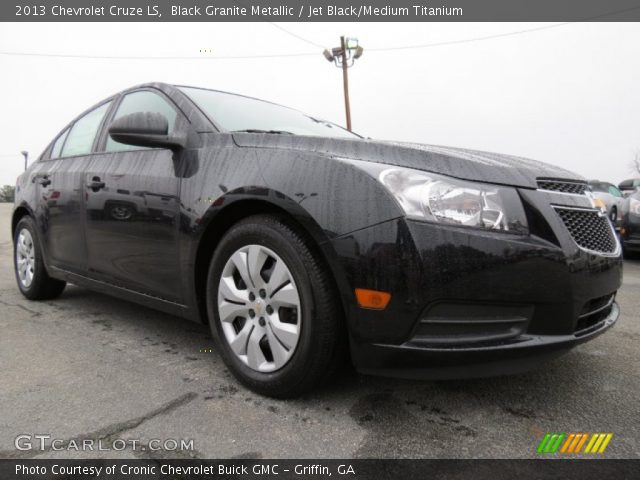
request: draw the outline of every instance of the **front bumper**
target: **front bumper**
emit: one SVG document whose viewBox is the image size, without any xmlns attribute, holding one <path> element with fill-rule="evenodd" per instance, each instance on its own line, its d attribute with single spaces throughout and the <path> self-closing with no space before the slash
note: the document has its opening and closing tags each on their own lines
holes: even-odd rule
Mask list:
<svg viewBox="0 0 640 480">
<path fill-rule="evenodd" d="M 399 345 L 391 345 L 379 344 L 363 345 L 359 354 L 370 360 L 358 369 L 364 373 L 403 378 L 442 379 L 485 377 L 520 373 L 537 368 L 547 361 L 557 357 L 577 345 L 593 339 L 615 324 L 619 316 L 619 306 L 614 302 L 610 311 L 603 319 L 587 331 L 566 335 L 536 335 L 524 334 L 513 340 L 502 344 L 471 346 L 452 348 L 439 348 L 414 344 L 410 342 Z"/>
<path fill-rule="evenodd" d="M 357 307 L 355 300 L 345 296 L 352 359 L 359 371 L 399 377 L 444 378 L 474 377 L 514 373 L 532 368 L 580 343 L 590 340 L 613 325 L 619 316 L 619 308 L 615 301 L 615 294 L 621 284 L 622 262 L 620 255 L 597 255 L 580 249 L 559 222 L 548 221 L 546 230 L 538 225 L 526 236 L 460 228 L 408 220 L 402 218 L 376 225 L 332 240 L 351 293 L 355 287 L 391 292 L 392 298 L 386 310 L 368 310 Z M 556 214 L 540 201 L 537 206 L 542 219 Z"/>
</svg>

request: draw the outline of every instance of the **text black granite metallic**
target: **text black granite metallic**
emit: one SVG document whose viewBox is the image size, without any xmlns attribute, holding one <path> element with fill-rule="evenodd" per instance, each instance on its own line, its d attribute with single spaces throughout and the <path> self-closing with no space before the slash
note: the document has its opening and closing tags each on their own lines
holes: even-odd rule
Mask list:
<svg viewBox="0 0 640 480">
<path fill-rule="evenodd" d="M 527 370 L 607 330 L 620 316 L 615 296 L 622 279 L 621 247 L 608 218 L 593 204 L 585 180 L 571 172 L 522 158 L 453 148 L 364 139 L 331 123 L 267 102 L 212 90 L 152 83 L 125 90 L 89 109 L 63 129 L 34 164 L 18 179 L 12 223 L 17 284 L 25 297 L 35 300 L 55 298 L 69 282 L 209 324 L 224 361 L 242 383 L 262 394 L 278 397 L 299 395 L 331 377 L 348 355 L 358 370 L 369 373 L 414 378 L 451 378 L 506 374 Z"/>
</svg>

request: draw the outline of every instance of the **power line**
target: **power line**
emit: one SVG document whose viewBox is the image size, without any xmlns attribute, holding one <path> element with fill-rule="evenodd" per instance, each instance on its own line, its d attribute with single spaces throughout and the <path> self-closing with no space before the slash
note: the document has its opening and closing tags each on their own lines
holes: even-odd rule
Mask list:
<svg viewBox="0 0 640 480">
<path fill-rule="evenodd" d="M 320 49 L 324 49 L 324 46 L 323 46 L 301 36 L 279 25 L 274 22 L 265 22 L 291 36 L 295 38 L 313 46 Z M 239 0 L 231 0 L 236 4 L 241 7 L 245 8 L 250 11 L 250 7 L 243 3 Z"/>
<path fill-rule="evenodd" d="M 316 56 L 317 52 L 311 53 L 303 53 L 240 55 L 218 56 L 127 56 L 104 55 L 64 54 L 29 52 L 0 51 L 0 55 L 63 58 L 96 59 L 148 60 L 211 60 L 272 58 L 293 57 Z M 418 49 L 474 42 L 528 33 L 567 25 L 573 22 L 558 23 L 560 24 L 549 25 L 516 31 L 471 38 L 423 44 L 408 45 L 393 47 L 369 48 L 366 51 L 390 51 Z M 313 45 L 319 48 L 323 47 L 308 40 L 304 39 L 272 22 L 268 22 L 273 26 L 287 33 Z"/>
<path fill-rule="evenodd" d="M 292 53 L 274 54 L 252 55 L 234 55 L 212 56 L 208 57 L 204 56 L 126 56 L 104 55 L 68 54 L 42 53 L 34 52 L 0 51 L 0 55 L 15 56 L 47 57 L 56 58 L 100 59 L 125 60 L 214 60 L 237 59 L 275 58 L 288 57 L 318 56 L 318 52 L 312 53 Z"/>
<path fill-rule="evenodd" d="M 556 24 L 515 31 L 502 33 L 464 39 L 429 43 L 425 44 L 408 45 L 393 47 L 367 48 L 367 52 L 376 51 L 390 51 L 403 50 L 418 49 L 451 45 L 475 42 L 499 38 L 524 34 L 544 30 L 555 28 L 567 25 L 575 22 L 565 22 Z"/>
<path fill-rule="evenodd" d="M 635 10 L 640 9 L 640 6 L 633 6 L 628 8 L 592 16 L 581 19 L 577 21 L 559 23 L 515 31 L 457 40 L 446 41 L 423 44 L 409 45 L 394 47 L 368 48 L 367 51 L 389 51 L 417 49 L 468 43 L 518 35 L 555 28 L 575 23 L 587 22 Z"/>
<path fill-rule="evenodd" d="M 211 56 L 128 56 L 106 55 L 65 54 L 30 52 L 0 51 L 0 55 L 61 58 L 96 59 L 125 60 L 217 60 L 248 59 L 300 57 L 317 56 L 317 52 L 310 52 L 270 54 L 233 55 Z M 367 52 L 377 52 L 420 49 L 451 45 L 470 43 L 524 34 L 565 26 L 576 22 L 563 22 L 559 23 L 515 31 L 469 38 L 421 44 L 407 45 L 392 47 L 367 48 Z M 325 48 L 288 30 L 272 22 L 268 22 L 273 26 L 289 34 L 318 48 Z M 613 14 L 609 13 L 594 18 Z"/>
<path fill-rule="evenodd" d="M 274 22 L 268 22 L 269 24 L 278 29 L 286 33 L 291 36 L 296 38 L 304 42 L 320 49 L 326 48 L 325 47 L 321 45 L 303 37 L 295 33 L 290 31 L 279 25 Z"/>
</svg>

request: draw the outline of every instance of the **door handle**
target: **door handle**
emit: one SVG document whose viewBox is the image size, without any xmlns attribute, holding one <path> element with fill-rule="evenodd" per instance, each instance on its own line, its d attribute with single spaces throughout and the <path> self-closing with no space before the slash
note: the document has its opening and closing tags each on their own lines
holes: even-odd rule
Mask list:
<svg viewBox="0 0 640 480">
<path fill-rule="evenodd" d="M 101 181 L 99 177 L 93 177 L 92 181 L 86 185 L 88 189 L 89 187 L 92 191 L 96 192 L 101 189 L 105 188 L 106 185 L 105 182 Z"/>
</svg>

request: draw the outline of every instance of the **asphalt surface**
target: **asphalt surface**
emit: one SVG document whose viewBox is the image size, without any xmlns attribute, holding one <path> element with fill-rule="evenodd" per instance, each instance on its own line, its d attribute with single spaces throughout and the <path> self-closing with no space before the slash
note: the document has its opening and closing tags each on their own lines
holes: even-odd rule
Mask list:
<svg viewBox="0 0 640 480">
<path fill-rule="evenodd" d="M 466 381 L 415 382 L 368 377 L 346 372 L 331 385 L 297 400 L 279 401 L 261 397 L 245 389 L 230 375 L 216 352 L 203 351 L 212 348 L 209 328 L 70 285 L 56 301 L 32 302 L 22 297 L 15 284 L 9 222 L 11 205 L 0 204 L 0 449 L 0 458 L 78 458 L 105 457 L 174 458 L 178 457 L 237 458 L 519 458 L 534 457 L 538 442 L 545 432 L 613 432 L 613 437 L 604 455 L 609 458 L 640 458 L 640 347 L 640 261 L 625 261 L 624 285 L 617 296 L 623 313 L 617 325 L 605 334 L 534 372 L 516 376 Z M 193 439 L 193 451 L 137 450 L 78 452 L 65 446 L 63 451 L 15 450 L 14 441 L 19 434 L 44 434 L 64 440 L 57 445 L 101 439 L 110 447 L 114 439 L 139 440 L 143 445 L 151 439 Z"/>
</svg>

